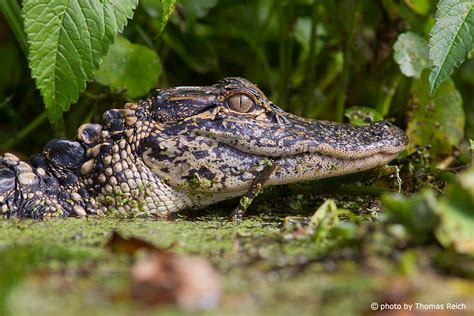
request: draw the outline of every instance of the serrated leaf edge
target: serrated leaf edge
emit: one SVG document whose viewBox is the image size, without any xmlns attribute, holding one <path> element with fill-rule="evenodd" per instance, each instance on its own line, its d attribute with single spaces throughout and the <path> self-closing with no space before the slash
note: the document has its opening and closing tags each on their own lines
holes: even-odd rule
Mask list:
<svg viewBox="0 0 474 316">
<path fill-rule="evenodd" d="M 446 53 L 440 66 L 432 65 L 431 73 L 429 78 L 430 86 L 430 94 L 433 95 L 435 91 L 439 86 L 441 82 L 437 83 L 440 73 L 440 71 L 443 67 L 452 48 L 454 43 L 454 39 L 456 39 L 464 23 L 469 15 L 474 8 L 474 1 L 471 1 L 471 6 L 462 20 L 464 22 L 460 23 L 458 28 L 449 47 L 449 49 L 445 50 Z M 430 31 L 430 39 L 429 43 L 430 51 L 429 57 L 431 62 L 433 62 L 432 57 L 432 53 L 431 49 L 433 48 L 432 41 L 433 35 Z M 466 59 L 464 58 L 456 63 L 455 63 L 448 76 L 449 77 L 453 70 L 463 62 Z M 432 81 L 432 74 L 435 73 L 435 77 Z M 443 0 L 438 3 L 438 11 L 439 7 Z M 435 22 L 438 23 L 438 20 Z M 436 19 L 436 14 L 435 17 Z"/>
</svg>

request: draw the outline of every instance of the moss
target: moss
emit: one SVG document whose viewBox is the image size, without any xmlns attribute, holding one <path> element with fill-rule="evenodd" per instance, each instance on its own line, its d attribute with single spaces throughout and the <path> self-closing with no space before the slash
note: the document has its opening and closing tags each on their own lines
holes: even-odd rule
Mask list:
<svg viewBox="0 0 474 316">
<path fill-rule="evenodd" d="M 269 158 L 266 158 L 259 160 L 258 164 L 261 165 L 269 166 L 269 167 L 273 166 L 274 162 L 274 160 Z"/>
<path fill-rule="evenodd" d="M 242 197 L 239 202 L 240 205 L 242 206 L 243 210 L 246 210 L 251 204 L 253 200 L 254 199 L 249 198 L 246 196 L 242 196 Z"/>
<path fill-rule="evenodd" d="M 112 196 L 106 195 L 103 201 L 99 201 L 103 204 L 106 205 L 115 205 L 116 201 L 116 199 Z"/>
<path fill-rule="evenodd" d="M 194 174 L 191 180 L 188 181 L 190 189 L 196 189 L 200 188 L 205 189 L 209 189 L 212 185 L 212 180 L 206 178 L 198 175 L 199 174 Z"/>
</svg>

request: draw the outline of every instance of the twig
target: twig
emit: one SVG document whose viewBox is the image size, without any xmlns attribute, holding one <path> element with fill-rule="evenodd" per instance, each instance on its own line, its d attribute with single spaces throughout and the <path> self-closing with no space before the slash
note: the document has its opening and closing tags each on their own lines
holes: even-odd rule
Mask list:
<svg viewBox="0 0 474 316">
<path fill-rule="evenodd" d="M 2 144 L 0 144 L 0 149 L 7 149 L 12 147 L 18 142 L 24 138 L 34 130 L 47 119 L 47 112 L 45 111 L 39 115 L 31 122 L 24 128 L 22 130 L 9 140 Z"/>
<path fill-rule="evenodd" d="M 28 55 L 28 47 L 26 35 L 23 28 L 23 23 L 21 15 L 21 9 L 17 1 L 18 0 L 2 0 L 0 3 L 0 10 L 3 14 L 14 34 L 19 43 L 20 47 L 22 51 L 27 58 Z"/>
</svg>

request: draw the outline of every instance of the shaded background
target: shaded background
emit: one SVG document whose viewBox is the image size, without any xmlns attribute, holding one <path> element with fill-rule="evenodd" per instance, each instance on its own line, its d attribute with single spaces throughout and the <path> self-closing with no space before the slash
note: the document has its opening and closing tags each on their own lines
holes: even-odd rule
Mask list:
<svg viewBox="0 0 474 316">
<path fill-rule="evenodd" d="M 413 91 L 412 87 L 414 79 L 403 76 L 393 58 L 393 44 L 400 32 L 411 31 L 427 38 L 434 21 L 435 1 L 373 1 L 369 0 L 307 1 L 260 0 L 254 1 L 221 0 L 179 1 L 174 14 L 163 33 L 159 37 L 159 1 L 144 0 L 139 6 L 123 34 L 130 42 L 144 44 L 159 53 L 163 71 L 158 79 L 157 87 L 181 85 L 207 85 L 227 76 L 243 76 L 256 83 L 280 107 L 302 116 L 343 121 L 345 110 L 351 106 L 371 107 L 405 129 Z M 12 151 L 24 157 L 41 150 L 46 141 L 52 138 L 74 138 L 76 129 L 80 124 L 91 121 L 100 122 L 101 113 L 107 108 L 120 107 L 129 99 L 125 91 L 113 91 L 95 82 L 90 82 L 78 102 L 56 123 L 50 125 L 43 111 L 43 103 L 32 79 L 24 56 L 4 19 L 0 17 L 0 151 Z M 469 120 L 473 117 L 474 63 L 471 59 L 455 72 L 454 79 L 458 90 L 463 96 L 467 136 L 473 138 L 474 132 Z"/>
<path fill-rule="evenodd" d="M 0 221 L 0 315 L 8 306 L 14 315 L 90 314 L 129 315 L 138 308 L 143 314 L 156 315 L 155 308 L 146 309 L 128 297 L 130 261 L 109 252 L 103 247 L 111 231 L 119 231 L 126 236 L 136 236 L 178 253 L 191 253 L 207 258 L 222 275 L 225 293 L 220 307 L 213 314 L 299 314 L 370 315 L 369 302 L 466 303 L 471 310 L 474 277 L 472 247 L 474 197 L 472 168 L 466 173 L 454 174 L 468 165 L 467 140 L 474 137 L 473 119 L 474 107 L 474 61 L 467 60 L 440 89 L 436 98 L 428 95 L 427 69 L 419 79 L 404 76 L 394 58 L 393 46 L 399 35 L 410 31 L 427 40 L 434 21 L 436 1 L 426 0 L 293 0 L 181 0 L 163 33 L 158 36 L 160 1 L 143 0 L 122 35 L 131 42 L 144 45 L 159 54 L 162 72 L 154 74 L 158 87 L 211 84 L 227 76 L 243 76 L 258 84 L 265 93 L 282 108 L 302 116 L 344 121 L 353 106 L 366 107 L 407 130 L 412 142 L 411 153 L 394 163 L 401 166 L 402 192 L 419 192 L 408 196 L 384 195 L 381 203 L 372 197 L 382 192 L 397 191 L 395 176 L 356 175 L 358 185 L 341 185 L 341 179 L 334 179 L 335 187 L 322 183 L 332 193 L 347 192 L 348 196 L 337 196 L 337 210 L 328 211 L 319 206 L 327 196 L 321 196 L 321 186 L 285 187 L 268 192 L 253 204 L 255 213 L 238 226 L 226 221 L 231 205 L 200 212 L 196 217 L 178 217 L 176 222 L 112 218 L 74 219 L 38 222 L 9 220 Z M 55 124 L 50 123 L 22 52 L 4 19 L 0 15 L 0 152 L 11 150 L 23 158 L 40 151 L 49 138 L 74 137 L 79 124 L 100 120 L 104 109 L 122 107 L 129 98 L 130 90 L 114 90 L 92 81 L 75 105 Z M 289 219 L 288 215 L 318 215 L 326 213 L 316 225 Z M 430 152 L 415 147 L 432 144 Z M 351 175 L 344 179 L 352 184 L 355 176 Z"/>
</svg>

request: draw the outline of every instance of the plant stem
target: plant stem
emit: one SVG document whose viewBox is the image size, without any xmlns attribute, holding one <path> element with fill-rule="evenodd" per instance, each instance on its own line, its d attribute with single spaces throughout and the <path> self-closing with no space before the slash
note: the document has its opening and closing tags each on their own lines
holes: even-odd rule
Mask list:
<svg viewBox="0 0 474 316">
<path fill-rule="evenodd" d="M 271 68 L 265 54 L 265 46 L 267 41 L 269 26 L 271 20 L 275 13 L 277 6 L 277 2 L 272 2 L 271 6 L 269 10 L 262 23 L 258 24 L 258 15 L 261 8 L 261 2 L 254 2 L 256 15 L 254 19 L 256 22 L 254 26 L 255 34 L 251 43 L 252 46 L 257 54 L 258 60 L 254 61 L 258 64 L 256 66 L 254 63 L 253 67 L 262 67 L 268 79 L 268 83 L 273 94 L 277 91 L 277 84 L 275 78 L 271 74 Z"/>
<path fill-rule="evenodd" d="M 31 122 L 24 128 L 22 130 L 9 140 L 2 144 L 0 144 L 0 149 L 7 149 L 12 147 L 28 135 L 47 119 L 48 115 L 47 116 L 47 111 L 44 111 L 39 115 Z"/>
<path fill-rule="evenodd" d="M 319 0 L 313 0 L 312 12 L 311 29 L 309 46 L 309 50 L 307 62 L 307 78 L 306 82 L 308 83 L 309 90 L 311 90 L 311 85 L 314 81 L 316 77 L 316 71 L 315 67 L 316 63 L 316 48 L 317 28 L 318 16 Z"/>
<path fill-rule="evenodd" d="M 347 67 L 345 67 L 342 74 L 342 78 L 341 79 L 339 88 L 337 90 L 339 91 L 339 95 L 336 102 L 335 119 L 338 122 L 342 122 L 344 115 L 345 104 L 347 99 L 347 87 L 349 80 L 349 71 Z"/>
<path fill-rule="evenodd" d="M 287 87 L 289 76 L 291 61 L 291 43 L 289 39 L 289 35 L 290 29 L 289 25 L 292 18 L 292 8 L 293 6 L 291 1 L 287 3 L 283 0 L 278 0 L 279 31 L 280 35 L 279 50 L 279 75 L 278 98 L 278 104 L 286 104 L 288 101 L 288 87 Z"/>
<path fill-rule="evenodd" d="M 382 116 L 385 117 L 388 113 L 389 112 L 392 101 L 395 94 L 399 85 L 402 75 L 398 72 L 394 77 L 389 87 L 386 87 L 386 91 L 384 91 L 384 94 L 381 102 L 377 105 L 377 109 Z"/>
<path fill-rule="evenodd" d="M 0 3 L 0 10 L 3 14 L 6 20 L 13 32 L 19 44 L 21 49 L 26 57 L 28 56 L 28 48 L 26 36 L 23 26 L 23 21 L 21 15 L 21 10 L 20 6 L 16 0 L 2 0 Z"/>
</svg>

